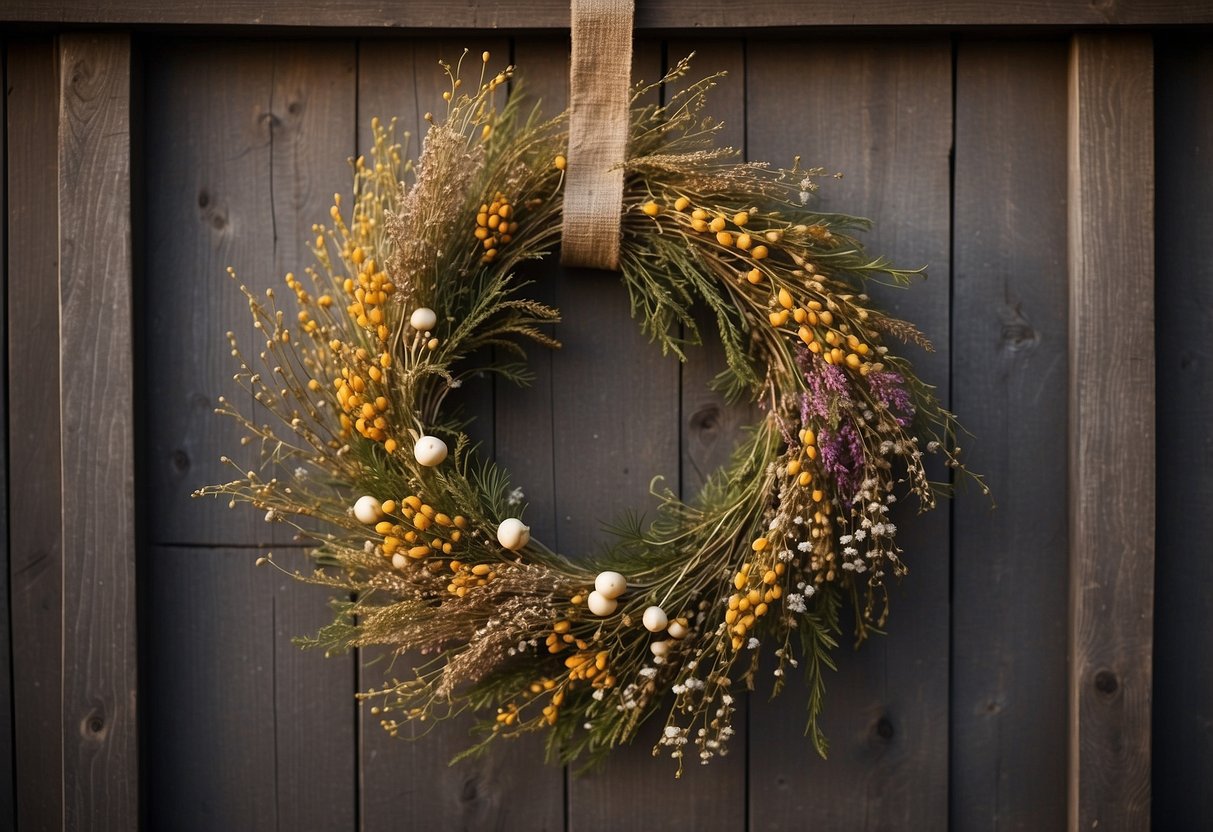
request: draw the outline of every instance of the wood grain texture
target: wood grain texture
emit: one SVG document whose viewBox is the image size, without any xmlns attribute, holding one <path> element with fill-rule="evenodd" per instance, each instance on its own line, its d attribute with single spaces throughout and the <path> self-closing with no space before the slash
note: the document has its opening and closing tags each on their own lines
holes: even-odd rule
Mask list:
<svg viewBox="0 0 1213 832">
<path fill-rule="evenodd" d="M 15 825 L 16 819 L 14 767 L 15 768 L 13 709 L 12 627 L 9 568 L 10 561 L 8 495 L 8 452 L 7 441 L 0 441 L 0 470 L 5 480 L 0 486 L 0 613 L 0 749 L 5 749 L 0 755 L 0 824 Z M 0 160 L 7 158 L 7 43 L 0 41 L 0 79 L 6 92 L 5 100 L 0 102 Z M 6 235 L 0 235 L 0 271 L 7 281 Z M 0 216 L 6 216 L 7 202 L 5 188 L 0 188 Z M 0 436 L 7 437 L 7 412 L 0 417 Z M 0 383 L 7 402 L 7 375 Z M 7 320 L 2 320 L 0 326 L 3 332 L 1 337 L 7 337 Z"/>
<path fill-rule="evenodd" d="M 251 407 L 252 399 L 232 379 L 238 365 L 224 347 L 223 332 L 234 331 L 245 354 L 254 358 L 260 347 L 248 315 L 246 300 L 224 270 L 232 265 L 240 282 L 261 294 L 281 278 L 275 275 L 272 180 L 273 52 L 272 45 L 184 41 L 150 45 L 147 63 L 148 141 L 146 159 L 148 190 L 145 301 L 148 343 L 170 342 L 177 349 L 152 349 L 146 357 L 146 386 L 155 389 L 154 408 L 147 413 L 146 459 L 148 532 L 151 543 L 269 544 L 271 529 L 251 510 L 229 510 L 224 499 L 189 499 L 196 487 L 233 479 L 235 470 L 220 463 L 220 454 L 228 455 L 245 471 L 258 460 L 254 448 L 241 448 L 239 426 L 214 414 L 220 395 Z"/>
<path fill-rule="evenodd" d="M 1213 259 L 1213 161 L 1208 152 L 1213 143 L 1213 49 L 1207 39 L 1184 37 L 1159 40 L 1156 47 L 1157 119 L 1157 281 L 1155 291 L 1157 336 L 1157 481 L 1159 489 L 1157 534 L 1154 662 L 1152 753 L 1152 820 L 1155 831 L 1166 832 L 1197 828 L 1213 814 L 1213 724 L 1213 607 L 1213 561 L 1205 555 L 1213 535 L 1213 434 L 1208 427 L 1213 408 Z"/>
<path fill-rule="evenodd" d="M 59 345 L 58 254 L 58 194 L 55 186 L 58 163 L 58 76 L 55 43 L 48 37 L 7 43 L 7 228 L 8 386 L 23 391 L 21 406 L 10 409 L 8 424 L 10 478 L 22 486 L 9 493 L 9 531 L 15 773 L 18 799 L 17 827 L 23 830 L 62 830 L 63 754 L 59 663 L 62 628 L 63 559 L 62 554 L 60 448 L 58 419 L 45 416 L 59 413 L 58 355 Z"/>
<path fill-rule="evenodd" d="M 791 4 L 781 0 L 754 0 L 740 13 L 737 6 L 720 0 L 670 0 L 666 2 L 637 4 L 635 28 L 662 30 L 760 28 L 784 29 L 794 26 L 1081 26 L 1213 23 L 1213 10 L 1198 0 L 1122 0 L 1094 4 L 1083 0 L 1027 0 L 1014 4 L 991 4 L 978 0 L 938 0 L 928 3 L 906 3 L 893 0 L 816 0 Z M 3 19 L 32 22 L 318 27 L 385 29 L 569 29 L 569 5 L 563 0 L 508 0 L 492 3 L 421 0 L 401 5 L 365 0 L 226 0 L 203 4 L 128 0 L 122 3 L 98 3 L 93 0 L 11 0 L 0 14 Z"/>
<path fill-rule="evenodd" d="M 587 559 L 610 540 L 602 525 L 616 521 L 625 511 L 650 512 L 656 505 L 648 490 L 653 476 L 664 477 L 663 485 L 677 491 L 679 487 L 679 364 L 673 357 L 663 356 L 631 320 L 628 296 L 617 273 L 580 269 L 563 269 L 555 287 L 555 300 L 564 320 L 555 330 L 563 349 L 553 354 L 553 397 L 554 491 L 556 499 L 556 548 L 574 559 Z M 617 748 L 598 771 L 568 779 L 568 829 L 576 831 L 650 826 L 659 828 L 672 822 L 665 813 L 680 796 L 671 791 L 672 761 L 650 755 L 659 729 L 653 724 L 629 746 Z M 663 72 L 661 42 L 637 37 L 633 48 L 632 82 L 659 80 Z"/>
<path fill-rule="evenodd" d="M 747 150 L 749 157 L 788 167 L 798 152 L 807 168 L 819 164 L 846 176 L 822 181 L 820 207 L 875 218 L 875 230 L 864 239 L 872 250 L 908 267 L 927 265 L 931 277 L 906 291 L 871 291 L 877 303 L 922 328 L 937 346 L 933 354 L 904 348 L 922 377 L 935 384 L 945 407 L 949 400 L 949 156 L 952 134 L 952 53 L 945 38 L 904 38 L 892 41 L 824 39 L 751 43 L 747 50 Z M 946 827 L 948 810 L 949 530 L 947 502 L 929 515 L 915 515 L 914 506 L 904 502 L 893 517 L 911 574 L 891 587 L 892 607 L 888 636 L 875 636 L 856 653 L 850 649 L 850 626 L 845 619 L 837 674 L 829 674 L 823 727 L 832 744 L 828 762 L 819 759 L 799 729 L 805 718 L 804 686 L 791 685 L 776 702 L 766 702 L 761 687 L 751 706 L 750 823 L 753 830 L 800 829 L 811 823 L 834 829 L 937 829 Z"/>
<path fill-rule="evenodd" d="M 681 370 L 680 408 L 682 416 L 680 435 L 682 497 L 689 501 L 699 492 L 708 476 L 727 462 L 732 451 L 741 437 L 741 428 L 757 421 L 758 410 L 745 404 L 730 406 L 720 394 L 710 389 L 711 381 L 727 366 L 714 317 L 707 310 L 697 309 L 695 318 L 704 342 L 701 346 L 690 349 Z M 709 95 L 706 113 L 722 122 L 722 129 L 717 135 L 717 144 L 737 148 L 745 158 L 746 108 L 745 42 L 739 39 L 701 40 L 676 39 L 668 42 L 666 52 L 671 64 L 693 53 L 692 68 L 686 80 L 693 81 L 705 75 L 723 71 L 728 73 Z"/>
<path fill-rule="evenodd" d="M 997 505 L 969 484 L 955 498 L 953 579 L 950 823 L 964 830 L 1061 830 L 1065 824 L 1067 533 L 1065 465 L 1067 396 L 1066 181 L 1067 43 L 1061 40 L 1045 42 L 962 39 L 957 53 L 954 203 L 953 405 L 972 438 L 968 466 L 988 477 Z"/>
<path fill-rule="evenodd" d="M 353 43 L 225 43 L 181 40 L 169 51 L 153 51 L 149 94 L 155 101 L 152 118 L 167 126 L 167 140 L 149 142 L 149 191 L 147 312 L 152 332 L 172 333 L 181 350 L 152 350 L 146 359 L 148 381 L 159 393 L 148 416 L 149 513 L 157 519 L 150 531 L 155 542 L 254 546 L 293 542 L 286 527 L 266 525 L 253 511 L 229 511 L 223 499 L 189 499 L 196 487 L 231 480 L 236 470 L 219 460 L 227 454 L 242 471 L 259 466 L 258 443 L 241 447 L 242 432 L 234 421 L 214 415 L 219 396 L 244 403 L 250 413 L 253 399 L 232 380 L 237 367 L 223 340 L 224 331 L 235 331 L 244 355 L 254 360 L 264 343 L 252 324 L 239 284 L 246 285 L 259 297 L 270 287 L 281 293 L 284 273 L 301 271 L 313 261 L 307 245 L 313 223 L 325 219 L 334 193 L 350 188 L 348 158 L 354 149 L 355 55 Z M 236 270 L 238 284 L 227 277 L 228 265 Z"/>
<path fill-rule="evenodd" d="M 527 504 L 524 517 L 536 539 L 549 542 L 556 541 L 558 502 L 555 490 L 554 459 L 558 430 L 555 424 L 553 366 L 557 352 L 539 347 L 528 347 L 528 363 L 535 376 L 532 384 L 524 389 L 500 380 L 495 385 L 496 414 L 494 423 L 496 460 L 510 473 L 513 483 L 523 489 Z M 555 116 L 568 106 L 570 42 L 566 36 L 530 36 L 517 38 L 513 45 L 513 62 L 517 65 L 520 90 L 537 103 L 545 115 Z M 557 306 L 557 285 L 563 273 L 554 252 L 543 261 L 527 265 L 526 277 L 534 282 L 524 293 L 550 305 Z"/>
<path fill-rule="evenodd" d="M 707 477 L 725 464 L 742 436 L 741 427 L 758 422 L 759 410 L 747 402 L 730 404 L 708 385 L 727 365 L 714 316 L 701 306 L 694 313 L 704 344 L 690 348 L 680 370 L 680 495 L 687 503 L 697 498 Z M 745 828 L 747 813 L 747 747 L 751 740 L 747 730 L 749 697 L 739 696 L 729 754 L 712 760 L 708 766 L 691 765 L 680 783 L 670 784 L 668 770 L 673 761 L 664 754 L 652 770 L 649 788 L 655 790 L 651 805 L 662 806 L 658 826 L 673 827 L 685 818 L 693 829 L 730 830 Z M 673 39 L 666 43 L 667 63 L 671 65 L 693 52 L 692 68 L 684 83 L 718 72 L 728 73 L 709 94 L 705 112 L 723 123 L 716 143 L 736 148 L 745 158 L 746 43 L 740 38 L 719 39 Z M 656 723 L 643 747 L 656 744 Z M 644 825 L 646 818 L 637 817 L 637 825 Z"/>
<path fill-rule="evenodd" d="M 390 739 L 365 705 L 360 713 L 361 825 L 367 831 L 399 828 L 446 828 L 479 829 L 523 827 L 546 831 L 563 828 L 563 779 L 561 769 L 541 766 L 542 750 L 537 737 L 498 747 L 486 755 L 448 766 L 449 760 L 472 743 L 470 719 L 459 719 L 434 727 L 424 739 L 414 742 Z M 370 145 L 369 119 L 398 117 L 398 132 L 410 132 L 409 155 L 416 159 L 426 126 L 424 113 L 442 106 L 441 94 L 450 84 L 438 64 L 440 59 L 455 65 L 466 47 L 469 51 L 463 74 L 472 81 L 479 76 L 482 51 L 491 52 L 491 67 L 502 67 L 510 63 L 510 42 L 502 37 L 377 41 L 363 41 L 359 48 L 359 151 L 366 152 Z M 480 444 L 480 452 L 492 458 L 495 451 L 494 384 L 487 378 L 471 380 L 450 403 L 474 419 L 468 430 Z M 363 650 L 360 655 L 360 687 L 364 690 L 381 683 L 387 661 L 382 651 Z M 396 674 L 411 660 L 407 656 L 397 660 Z"/>
<path fill-rule="evenodd" d="M 130 40 L 128 35 L 62 35 L 59 40 L 59 182 L 60 420 L 62 428 L 62 505 L 72 507 L 63 517 L 63 551 L 73 555 L 63 571 L 62 719 L 63 723 L 63 814 L 66 828 L 128 830 L 137 826 L 139 814 L 136 629 L 132 329 L 131 310 L 132 276 L 130 189 Z"/>
<path fill-rule="evenodd" d="M 1069 291 L 1071 367 L 1069 389 L 1070 566 L 1069 829 L 1134 830 L 1150 828 L 1150 730 L 1155 508 L 1154 234 L 1153 47 L 1148 35 L 1075 35 L 1071 45 L 1069 121 Z"/>
<path fill-rule="evenodd" d="M 151 828 L 190 830 L 236 829 L 354 829 L 356 817 L 352 669 L 349 659 L 327 658 L 317 651 L 302 652 L 291 640 L 327 623 L 326 591 L 304 585 L 270 568 L 254 566 L 258 551 L 250 549 L 150 545 L 145 578 L 150 588 L 145 606 L 147 675 L 146 694 L 148 823 Z M 276 549 L 276 560 L 287 569 L 308 569 L 308 561 L 298 548 Z"/>
<path fill-rule="evenodd" d="M 278 611 L 301 600 L 323 609 L 325 591 L 300 585 L 273 569 L 254 567 L 256 553 L 248 549 L 150 546 L 146 576 L 152 588 L 145 605 L 147 666 L 150 670 L 146 725 L 149 736 L 147 778 L 149 828 L 183 830 L 354 829 L 352 800 L 336 807 L 311 797 L 316 790 L 332 796 L 331 785 L 322 779 L 290 783 L 283 780 L 283 768 L 298 770 L 298 763 L 285 759 L 290 743 L 283 735 L 314 732 L 318 715 L 330 723 L 336 715 L 331 711 L 286 721 L 281 702 L 287 685 L 280 672 L 284 658 L 299 652 L 283 629 Z M 305 564 L 299 551 L 279 551 L 278 558 L 287 568 Z M 316 662 L 324 661 L 318 654 L 307 654 Z"/>
<path fill-rule="evenodd" d="M 259 350 L 242 295 L 223 272 L 229 262 L 256 293 L 280 284 L 285 271 L 299 272 L 312 261 L 306 245 L 312 223 L 326 216 L 334 192 L 349 190 L 348 159 L 355 146 L 355 44 L 351 41 L 301 42 L 241 42 L 177 41 L 158 45 L 149 57 L 147 180 L 149 184 L 147 319 L 150 343 L 180 343 L 182 350 L 156 350 L 147 358 L 148 386 L 161 392 L 146 416 L 149 427 L 148 477 L 152 484 L 148 533 L 153 543 L 184 544 L 200 581 L 216 568 L 205 547 L 217 541 L 248 548 L 247 570 L 260 545 L 291 543 L 291 538 L 246 507 L 230 514 L 223 503 L 188 500 L 194 487 L 226 477 L 214 461 L 222 453 L 240 455 L 239 432 L 211 412 L 216 391 L 231 395 L 233 364 L 222 333 L 236 327 L 248 352 Z M 283 576 L 272 597 L 234 597 L 214 614 L 246 622 L 248 644 L 272 648 L 271 688 L 262 692 L 273 705 L 269 719 L 250 723 L 224 705 L 221 689 L 208 689 L 195 706 L 211 719 L 243 724 L 251 744 L 268 748 L 273 788 L 261 795 L 276 822 L 295 827 L 350 828 L 357 814 L 355 676 L 353 659 L 300 652 L 289 639 L 313 632 L 330 618 L 321 597 Z M 167 766 L 157 783 L 158 799 L 151 804 L 153 823 L 169 823 L 176 793 L 215 804 L 225 798 L 223 790 L 209 792 Z M 166 637 L 225 640 L 223 625 L 212 618 L 194 622 L 168 615 Z M 175 698 L 156 693 L 172 681 L 157 671 L 148 683 L 153 721 Z M 271 604 L 271 630 L 259 629 L 251 622 L 262 612 L 251 605 Z M 148 592 L 172 597 L 173 587 L 160 588 L 153 568 Z M 151 755 L 166 754 L 161 733 L 148 739 Z M 192 731 L 216 730 L 211 722 L 190 722 Z M 221 755 L 200 761 L 222 768 Z M 255 464 L 250 453 L 241 466 Z"/>
</svg>

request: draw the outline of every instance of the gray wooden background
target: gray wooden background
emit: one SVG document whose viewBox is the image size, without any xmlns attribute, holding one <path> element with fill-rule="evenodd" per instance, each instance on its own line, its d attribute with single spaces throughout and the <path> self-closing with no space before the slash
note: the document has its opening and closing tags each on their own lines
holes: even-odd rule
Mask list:
<svg viewBox="0 0 1213 832">
<path fill-rule="evenodd" d="M 1066 20 L 1047 30 L 939 28 L 662 33 L 662 21 L 638 31 L 633 76 L 650 80 L 693 49 L 698 72 L 728 70 L 709 107 L 746 158 L 788 165 L 795 154 L 845 176 L 824 189 L 826 207 L 876 218 L 870 248 L 931 275 L 911 290 L 880 292 L 881 301 L 928 332 L 938 348 L 915 362 L 970 430 L 971 466 L 987 475 L 998 509 L 971 488 L 930 516 L 897 518 L 911 572 L 894 590 L 890 635 L 840 653 L 824 717 L 833 752 L 822 762 L 802 736 L 805 697 L 797 685 L 773 702 L 760 690 L 747 699 L 733 753 L 674 782 L 669 759 L 649 756 L 657 727 L 587 777 L 543 764 L 538 743 L 523 742 L 448 768 L 466 741 L 466 723 L 443 725 L 417 744 L 390 740 L 352 698 L 381 677 L 372 655 L 325 659 L 289 643 L 327 620 L 324 593 L 252 564 L 266 550 L 303 565 L 299 548 L 250 510 L 188 499 L 193 488 L 225 478 L 218 454 L 240 455 L 237 432 L 211 413 L 218 394 L 234 395 L 225 329 L 254 343 L 243 300 L 223 269 L 262 289 L 309 264 L 308 231 L 352 180 L 346 158 L 367 150 L 370 117 L 395 115 L 415 138 L 444 86 L 436 61 L 486 49 L 517 66 L 527 88 L 554 112 L 567 101 L 568 32 L 498 33 L 454 10 L 449 33 L 343 33 L 339 18 L 314 31 L 164 29 L 53 36 L 44 26 L 91 15 L 65 4 L 3 34 L 7 313 L 7 570 L 0 571 L 0 749 L 0 827 L 208 830 L 451 829 L 1004 830 L 1202 828 L 1213 822 L 1213 473 L 1213 158 L 1213 51 L 1206 36 L 1172 29 L 1077 36 Z M 538 267 L 536 294 L 562 309 L 561 352 L 532 354 L 538 382 L 526 391 L 484 383 L 461 396 L 481 440 L 526 491 L 534 534 L 565 553 L 586 552 L 605 539 L 600 523 L 643 504 L 656 473 L 688 497 L 727 455 L 749 411 L 724 405 L 706 387 L 724 359 L 710 344 L 682 364 L 661 357 L 629 321 L 626 295 L 615 276 Z M 163 22 L 143 7 L 107 22 Z"/>
</svg>

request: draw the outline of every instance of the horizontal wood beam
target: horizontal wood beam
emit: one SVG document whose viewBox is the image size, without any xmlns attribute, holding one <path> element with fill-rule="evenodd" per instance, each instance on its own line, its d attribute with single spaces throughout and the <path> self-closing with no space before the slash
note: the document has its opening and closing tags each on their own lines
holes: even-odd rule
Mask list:
<svg viewBox="0 0 1213 832">
<path fill-rule="evenodd" d="M 805 2 L 758 0 L 744 4 L 713 0 L 667 0 L 636 4 L 635 27 L 642 30 L 730 30 L 833 26 L 848 27 L 924 26 L 1007 27 L 1095 27 L 1111 25 L 1186 25 L 1213 22 L 1213 6 L 1203 0 L 1122 0 L 1098 4 L 1087 0 L 1025 0 L 1015 3 L 990 3 L 985 0 L 943 0 L 911 4 L 902 0 L 809 0 Z M 568 0 L 461 0 L 418 0 L 386 4 L 378 0 L 218 0 L 202 3 L 173 0 L 128 0 L 101 4 L 93 0 L 16 0 L 0 10 L 0 21 L 71 24 L 252 26 L 403 29 L 568 29 L 570 21 Z"/>
<path fill-rule="evenodd" d="M 63 645 L 62 649 L 63 789 L 64 826 L 69 829 L 137 830 L 139 806 L 136 700 L 136 552 L 134 502 L 133 370 L 130 110 L 131 96 L 130 36 L 123 34 L 73 34 L 60 37 L 59 180 L 60 419 L 62 434 Z"/>
<path fill-rule="evenodd" d="M 1070 623 L 1069 830 L 1149 830 L 1155 515 L 1154 188 L 1153 46 L 1149 36 L 1137 34 L 1083 34 L 1072 38 L 1069 108 L 1070 514 Z"/>
</svg>

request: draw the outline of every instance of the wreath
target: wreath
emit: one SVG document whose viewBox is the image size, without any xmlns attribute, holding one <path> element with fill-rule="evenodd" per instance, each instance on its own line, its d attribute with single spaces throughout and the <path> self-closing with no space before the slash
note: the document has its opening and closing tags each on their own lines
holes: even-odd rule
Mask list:
<svg viewBox="0 0 1213 832">
<path fill-rule="evenodd" d="M 774 646 L 776 693 L 792 668 L 802 668 L 809 688 L 807 733 L 823 756 L 828 745 L 817 724 L 844 603 L 854 605 L 857 641 L 886 625 L 888 578 L 907 572 L 889 506 L 907 494 L 928 510 L 949 485 L 930 481 L 924 459 L 934 452 L 960 472 L 957 423 L 889 343 L 930 344 L 914 326 L 877 310 L 865 289 L 870 280 L 906 285 L 915 274 L 868 255 L 854 236 L 868 221 L 813 209 L 822 170 L 739 162 L 735 151 L 713 145 L 717 124 L 701 112 L 716 75 L 674 92 L 670 82 L 687 75 L 686 59 L 656 84 L 635 88 L 625 178 L 619 267 L 635 319 L 664 352 L 679 357 L 701 337 L 691 307 L 711 309 L 728 364 L 714 383 L 733 400 L 751 398 L 763 411 L 731 458 L 690 504 L 653 482 L 659 506 L 650 524 L 628 520 L 596 562 L 564 557 L 531 538 L 520 499 L 503 469 L 478 454 L 457 418 L 443 408 L 448 393 L 474 374 L 493 373 L 522 385 L 529 379 L 522 342 L 560 347 L 544 327 L 559 321 L 557 310 L 524 296 L 526 267 L 559 243 L 568 121 L 525 108 L 510 67 L 494 74 L 484 53 L 480 84 L 465 94 L 458 66 L 442 65 L 450 81 L 444 118 L 432 116 L 417 163 L 407 162 L 390 125 L 374 120 L 371 157 L 353 160 L 353 199 L 334 198 L 330 224 L 314 226 L 316 266 L 303 279 L 288 273 L 289 311 L 243 288 L 264 348 L 253 362 L 228 332 L 241 386 L 278 419 L 268 425 L 221 397 L 218 412 L 237 420 L 260 450 L 259 464 L 229 482 L 197 491 L 250 503 L 310 542 L 315 570 L 294 577 L 334 589 L 334 621 L 300 643 L 332 652 L 385 644 L 411 668 L 360 694 L 391 736 L 418 737 L 434 722 L 471 710 L 478 716 L 471 754 L 502 738 L 545 730 L 554 760 L 599 759 L 665 706 L 669 715 L 658 745 L 682 765 L 688 751 L 704 763 L 727 751 L 740 688 L 752 688 L 763 649 Z M 661 106 L 637 103 L 660 85 L 670 98 Z"/>
</svg>

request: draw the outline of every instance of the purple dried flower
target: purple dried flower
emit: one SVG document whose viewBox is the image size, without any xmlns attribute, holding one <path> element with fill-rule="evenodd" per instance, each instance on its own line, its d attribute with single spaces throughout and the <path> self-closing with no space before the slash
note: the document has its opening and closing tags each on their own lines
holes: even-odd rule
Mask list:
<svg viewBox="0 0 1213 832">
<path fill-rule="evenodd" d="M 862 442 L 857 432 L 851 423 L 845 422 L 835 431 L 824 429 L 818 434 L 818 444 L 822 467 L 828 476 L 834 480 L 841 496 L 848 500 L 858 491 L 864 469 L 864 455 Z"/>
<path fill-rule="evenodd" d="M 893 413 L 895 419 L 900 426 L 905 427 L 909 425 L 915 413 L 915 409 L 909 393 L 904 386 L 904 378 L 896 372 L 884 371 L 876 371 L 868 374 L 867 379 L 873 396 Z"/>
<path fill-rule="evenodd" d="M 809 416 L 814 415 L 822 419 L 828 419 L 831 409 L 831 404 L 835 399 L 841 408 L 850 405 L 852 401 L 847 375 L 839 367 L 815 358 L 803 373 L 809 390 L 803 394 L 801 409 L 802 421 L 807 425 Z"/>
</svg>

